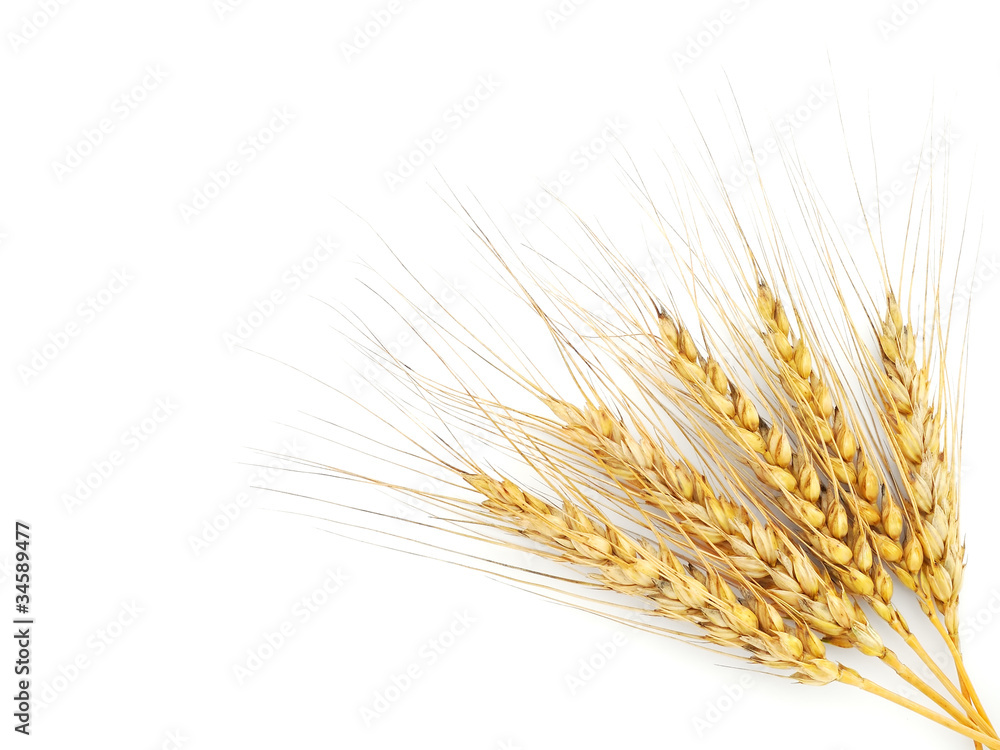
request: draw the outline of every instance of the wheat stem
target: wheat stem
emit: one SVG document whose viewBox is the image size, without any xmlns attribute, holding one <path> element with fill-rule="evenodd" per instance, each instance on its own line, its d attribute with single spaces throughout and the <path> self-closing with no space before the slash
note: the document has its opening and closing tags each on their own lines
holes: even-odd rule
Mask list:
<svg viewBox="0 0 1000 750">
<path fill-rule="evenodd" d="M 929 618 L 941 636 L 947 647 L 958 672 L 960 684 L 967 696 L 972 702 L 980 716 L 985 720 L 991 729 L 994 729 L 976 691 L 964 664 L 964 660 L 956 642 L 939 618 L 935 615 Z"/>
<path fill-rule="evenodd" d="M 993 750 L 1000 750 L 1000 739 L 989 735 L 950 718 L 935 713 L 931 710 L 909 699 L 899 695 L 863 677 L 854 670 L 842 667 L 839 679 L 842 683 L 854 686 L 906 708 L 939 724 L 963 735 Z"/>
</svg>

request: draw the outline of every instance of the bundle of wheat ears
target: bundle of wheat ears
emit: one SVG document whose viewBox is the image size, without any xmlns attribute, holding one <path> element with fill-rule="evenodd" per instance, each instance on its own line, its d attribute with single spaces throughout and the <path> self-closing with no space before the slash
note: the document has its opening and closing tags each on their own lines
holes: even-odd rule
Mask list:
<svg viewBox="0 0 1000 750">
<path fill-rule="evenodd" d="M 351 339 L 391 377 L 375 383 L 389 409 L 358 403 L 403 441 L 392 453 L 362 445 L 366 434 L 355 431 L 344 445 L 423 475 L 406 482 L 303 460 L 303 470 L 371 484 L 412 500 L 422 515 L 359 509 L 369 520 L 337 527 L 377 531 L 388 546 L 484 570 L 613 619 L 741 658 L 752 668 L 814 686 L 843 682 L 905 707 L 986 747 L 1000 749 L 1000 743 L 964 667 L 959 644 L 958 604 L 966 555 L 958 524 L 965 319 L 952 314 L 947 302 L 956 282 L 948 270 L 964 241 L 964 228 L 945 234 L 942 210 L 947 198 L 932 174 L 911 196 L 909 216 L 898 251 L 886 252 L 874 218 L 852 251 L 794 154 L 785 154 L 796 235 L 758 183 L 745 211 L 721 189 L 711 198 L 689 175 L 668 185 L 670 216 L 637 176 L 628 183 L 667 261 L 650 274 L 580 216 L 568 213 L 589 254 L 576 271 L 493 225 L 485 226 L 457 203 L 472 239 L 511 297 L 531 312 L 553 355 L 547 372 L 521 346 L 525 333 L 504 331 L 501 311 L 474 304 L 428 309 L 406 299 L 395 308 L 412 338 L 426 344 L 436 359 L 434 378 L 410 366 L 378 334 L 356 320 Z M 845 649 L 881 661 L 924 697 L 919 702 L 887 688 L 840 662 Z M 914 599 L 934 629 L 924 628 L 953 657 L 954 667 L 939 666 L 896 607 Z M 402 428 L 399 414 L 409 417 L 419 431 Z M 445 533 L 445 541 L 426 541 L 425 532 Z"/>
</svg>

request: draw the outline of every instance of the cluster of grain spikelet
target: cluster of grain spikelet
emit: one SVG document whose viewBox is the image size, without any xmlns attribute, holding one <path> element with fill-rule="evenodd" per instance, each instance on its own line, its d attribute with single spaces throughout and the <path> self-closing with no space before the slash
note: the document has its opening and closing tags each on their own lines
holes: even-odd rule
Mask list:
<svg viewBox="0 0 1000 750">
<path fill-rule="evenodd" d="M 965 557 L 958 526 L 957 423 L 943 369 L 945 334 L 938 314 L 921 350 L 883 268 L 882 304 L 867 311 L 868 326 L 855 325 L 830 252 L 824 257 L 843 323 L 836 347 L 789 269 L 789 251 L 777 232 L 752 242 L 741 229 L 734 241 L 715 231 L 734 269 L 735 281 L 689 284 L 702 291 L 694 321 L 687 322 L 679 304 L 667 302 L 581 221 L 606 262 L 605 274 L 627 283 L 608 300 L 621 313 L 609 322 L 593 313 L 564 287 L 544 285 L 529 272 L 515 272 L 505 257 L 475 228 L 520 298 L 538 315 L 574 383 L 575 395 L 557 394 L 524 357 L 502 358 L 456 318 L 457 332 L 440 325 L 444 350 L 466 347 L 537 401 L 537 411 L 505 405 L 479 382 L 448 367 L 452 385 L 424 377 L 404 364 L 371 336 L 368 349 L 424 407 L 420 414 L 444 422 L 412 446 L 453 477 L 449 491 L 393 487 L 432 503 L 459 537 L 493 541 L 565 568 L 565 577 L 539 572 L 550 582 L 583 586 L 591 602 L 602 593 L 624 597 L 654 628 L 741 656 L 756 665 L 808 684 L 847 683 L 903 705 L 990 748 L 1000 744 L 967 676 L 959 650 L 957 605 Z M 956 660 L 956 680 L 931 658 L 896 607 L 899 596 L 914 596 Z M 851 649 L 887 665 L 935 705 L 934 710 L 891 692 L 841 663 L 836 649 Z M 476 459 L 449 435 L 470 424 L 488 432 L 495 447 L 521 462 L 533 487 Z M 934 675 L 938 684 L 927 683 L 887 646 L 864 608 L 869 607 Z M 678 258 L 692 249 L 691 232 L 659 225 Z M 417 413 L 411 401 L 394 401 L 403 412 Z M 335 474 L 391 486 L 345 470 Z M 780 259 L 772 266 L 758 261 L 768 252 Z"/>
</svg>

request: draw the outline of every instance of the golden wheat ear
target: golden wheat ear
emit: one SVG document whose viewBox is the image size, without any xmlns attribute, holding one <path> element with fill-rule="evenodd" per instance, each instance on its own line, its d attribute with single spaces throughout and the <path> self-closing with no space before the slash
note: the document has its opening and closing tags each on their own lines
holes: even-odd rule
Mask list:
<svg viewBox="0 0 1000 750">
<path fill-rule="evenodd" d="M 846 683 L 896 703 L 987 747 L 1000 749 L 1000 742 L 970 681 L 958 647 L 958 597 L 965 559 L 958 524 L 959 406 L 947 376 L 948 331 L 938 288 L 944 241 L 925 275 L 922 338 L 894 293 L 884 254 L 873 240 L 881 290 L 867 290 L 798 161 L 789 157 L 789 174 L 811 245 L 796 246 L 760 186 L 756 209 L 744 220 L 727 195 L 718 210 L 682 164 L 683 183 L 670 182 L 670 202 L 679 215 L 670 221 L 638 177 L 631 182 L 666 247 L 674 277 L 653 280 L 578 215 L 569 214 L 594 254 L 557 262 L 532 247 L 514 248 L 497 228 L 456 206 L 505 290 L 534 317 L 539 332 L 553 344 L 560 373 L 544 371 L 520 345 L 523 332 L 503 331 L 501 310 L 485 310 L 470 299 L 462 315 L 446 310 L 437 318 L 403 297 L 397 311 L 415 340 L 426 346 L 441 377 L 430 377 L 408 365 L 363 324 L 354 329 L 358 348 L 390 376 L 373 389 L 384 405 L 363 408 L 402 443 L 394 448 L 376 442 L 371 448 L 390 468 L 414 471 L 407 481 L 302 461 L 300 468 L 378 487 L 418 500 L 426 514 L 391 531 L 386 513 L 361 508 L 365 523 L 340 522 L 343 529 L 372 532 L 389 548 L 417 544 L 421 555 L 437 556 L 476 570 L 491 570 L 546 595 L 565 593 L 582 609 L 604 614 L 604 605 L 630 613 L 621 621 L 741 658 L 757 669 L 812 685 Z M 954 656 L 957 681 L 937 664 L 897 608 L 901 597 L 915 598 Z M 934 705 L 933 709 L 886 689 L 839 661 L 837 647 L 883 662 Z M 899 636 L 939 684 L 932 686 L 887 645 L 878 628 Z M 468 432 L 478 433 L 490 457 L 477 456 L 462 440 Z M 799 273 L 793 246 L 817 255 L 808 272 Z M 350 430 L 345 446 L 359 451 L 363 432 Z M 513 550 L 533 563 L 511 563 L 504 554 Z M 486 546 L 484 554 L 468 551 L 470 542 Z"/>
</svg>

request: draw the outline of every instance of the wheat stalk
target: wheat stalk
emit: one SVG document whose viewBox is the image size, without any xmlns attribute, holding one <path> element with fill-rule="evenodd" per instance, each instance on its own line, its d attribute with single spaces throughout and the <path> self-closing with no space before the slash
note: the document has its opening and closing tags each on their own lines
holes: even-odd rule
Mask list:
<svg viewBox="0 0 1000 750">
<path fill-rule="evenodd" d="M 667 304 L 616 251 L 581 220 L 580 225 L 608 265 L 606 277 L 591 267 L 580 277 L 557 274 L 551 284 L 525 265 L 518 269 L 470 216 L 470 225 L 510 291 L 533 311 L 551 337 L 580 398 L 558 395 L 515 343 L 489 344 L 453 313 L 440 322 L 419 311 L 411 332 L 432 349 L 455 385 L 418 374 L 362 325 L 358 347 L 380 362 L 409 396 L 376 389 L 423 431 L 423 440 L 408 436 L 392 419 L 372 413 L 410 444 L 398 458 L 420 460 L 452 474 L 454 494 L 418 488 L 328 466 L 300 462 L 310 470 L 389 488 L 431 503 L 443 512 L 412 526 L 525 552 L 574 575 L 516 566 L 532 585 L 556 592 L 579 584 L 588 609 L 606 594 L 627 598 L 648 629 L 718 648 L 804 684 L 846 683 L 896 703 L 986 746 L 1000 750 L 1000 742 L 973 687 L 958 648 L 958 602 L 965 552 L 959 536 L 956 427 L 947 425 L 947 384 L 942 371 L 932 388 L 931 354 L 917 355 L 917 338 L 890 290 L 884 310 L 871 312 L 872 336 L 856 326 L 827 248 L 829 277 L 846 324 L 846 352 L 834 353 L 791 274 L 786 245 L 768 216 L 752 242 L 727 199 L 736 238 L 730 241 L 719 217 L 708 214 L 713 236 L 722 244 L 737 277 L 738 293 L 726 295 L 706 264 L 707 283 L 692 260 L 703 242 L 700 229 L 683 211 L 680 227 L 670 226 L 650 200 L 651 213 L 690 279 L 689 294 L 713 299 L 706 313 L 696 306 L 700 338 L 684 323 L 679 304 Z M 955 657 L 958 684 L 932 659 L 893 602 L 910 590 Z M 935 704 L 943 714 L 885 689 L 830 655 L 839 646 L 879 660 Z M 455 436 L 472 426 L 487 433 L 490 447 L 519 462 L 547 489 L 536 491 L 473 458 Z M 885 642 L 863 611 L 866 604 L 900 636 L 944 688 L 944 694 L 917 675 Z M 495 394 L 471 362 L 525 391 L 546 410 L 515 408 Z M 569 282 L 609 303 L 616 316 L 602 320 L 579 301 Z M 780 274 L 768 270 L 758 257 L 769 243 L 782 259 Z M 847 387 L 845 372 L 858 376 L 863 402 Z M 709 312 L 732 343 L 719 347 Z M 935 305 L 935 341 L 944 348 L 940 312 Z M 475 569 L 492 559 L 457 552 Z M 481 313 L 494 333 L 501 333 L 489 314 Z M 845 366 L 835 360 L 852 352 L 857 355 Z M 739 252 L 749 259 L 749 270 L 740 270 Z M 362 528 L 406 540 L 377 526 Z M 681 624 L 681 631 L 658 624 L 661 620 Z M 469 369 L 461 375 L 448 354 Z M 450 547 L 419 542 L 440 553 Z M 819 221 L 815 237 L 827 237 Z M 613 292 L 608 279 L 623 283 Z"/>
<path fill-rule="evenodd" d="M 989 728 L 989 722 L 940 668 L 915 637 L 892 602 L 893 584 L 878 555 L 886 546 L 882 544 L 874 552 L 867 540 L 875 535 L 857 502 L 849 502 L 852 513 L 848 513 L 830 486 L 830 479 L 850 484 L 857 482 L 857 472 L 830 470 L 828 460 L 818 464 L 824 471 L 824 483 L 810 456 L 794 450 L 790 437 L 776 426 L 764 424 L 750 398 L 732 382 L 717 359 L 701 354 L 689 330 L 661 309 L 657 313 L 658 338 L 667 345 L 669 367 L 706 416 L 749 457 L 758 480 L 779 493 L 772 497 L 809 541 L 809 551 L 827 563 L 829 572 L 882 616 L 918 655 L 980 727 Z M 774 555 L 775 527 L 766 527 L 744 513 L 745 537 L 718 537 L 727 524 L 728 503 L 719 500 L 701 478 L 680 466 L 673 472 L 651 440 L 632 445 L 626 429 L 605 409 L 586 415 L 549 399 L 547 403 L 578 436 L 582 428 L 592 442 L 583 446 L 594 453 L 613 476 L 644 484 L 645 501 L 685 518 L 685 533 L 689 538 L 729 543 L 723 557 L 751 577 L 768 577 L 773 585 L 769 593 L 788 603 L 796 588 L 795 570 L 808 571 L 808 579 L 821 580 L 804 552 L 799 550 L 785 570 L 772 570 L 761 558 L 762 548 Z M 828 617 L 830 610 L 844 611 L 841 604 L 825 601 L 815 587 L 807 593 L 820 596 L 818 603 L 799 598 L 796 609 L 801 613 L 819 604 L 827 615 L 827 622 L 818 625 L 829 643 L 857 648 L 867 655 L 877 655 L 905 679 L 945 709 L 952 711 L 950 704 L 906 667 L 891 650 L 885 648 L 860 614 L 853 626 L 840 627 Z M 827 442 L 837 442 L 839 466 L 847 466 L 844 454 L 856 459 L 857 444 L 849 438 L 843 417 L 837 417 L 831 405 L 832 423 Z M 670 385 L 631 359 L 632 352 L 617 350 L 629 372 L 642 374 L 660 391 L 676 401 L 677 395 Z M 800 341 L 796 346 L 800 380 L 814 373 Z M 690 505 L 680 510 L 676 502 L 701 497 L 709 506 L 696 511 Z M 898 544 L 890 548 L 891 562 L 900 558 L 902 551 Z M 809 407 L 814 421 L 819 404 Z M 875 520 L 882 520 L 875 506 Z M 684 476 L 679 485 L 675 476 Z"/>
</svg>

